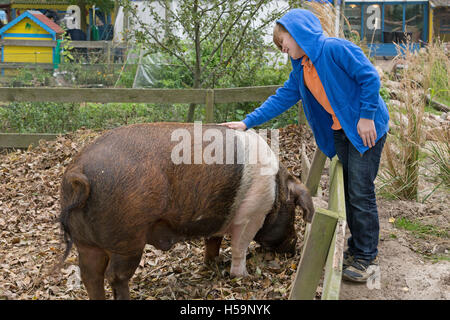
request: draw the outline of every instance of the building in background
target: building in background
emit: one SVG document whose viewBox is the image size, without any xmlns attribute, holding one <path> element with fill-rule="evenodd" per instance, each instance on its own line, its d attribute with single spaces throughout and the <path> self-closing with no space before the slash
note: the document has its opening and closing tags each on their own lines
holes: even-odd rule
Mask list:
<svg viewBox="0 0 450 320">
<path fill-rule="evenodd" d="M 397 55 L 395 43 L 404 43 L 407 37 L 416 49 L 424 45 L 430 41 L 439 37 L 443 40 L 448 41 L 449 37 L 450 18 L 449 14 L 450 0 L 433 0 L 429 1 L 409 0 L 381 0 L 377 1 L 359 0 L 346 0 L 345 5 L 344 14 L 351 27 L 351 29 L 359 33 L 360 39 L 365 39 L 371 51 L 371 55 L 380 56 L 393 56 Z M 345 22 L 344 29 L 347 35 L 350 31 L 349 26 Z"/>
<path fill-rule="evenodd" d="M 0 9 L 5 11 L 9 22 L 27 10 L 34 10 L 39 11 L 61 26 L 68 12 L 68 8 L 73 7 L 73 2 L 66 0 L 0 0 Z M 113 36 L 113 24 L 114 12 L 101 12 L 100 9 L 93 6 L 86 6 L 86 26 L 82 27 L 81 30 L 85 35 L 85 40 L 111 40 Z"/>
<path fill-rule="evenodd" d="M 430 26 L 432 26 L 430 29 L 430 38 L 439 38 L 443 41 L 450 42 L 450 0 L 430 0 Z"/>
<path fill-rule="evenodd" d="M 55 44 L 57 40 L 61 38 L 64 30 L 53 21 L 38 11 L 26 11 L 0 29 L 0 37 L 2 41 L 1 50 L 1 62 L 37 63 L 54 64 L 58 54 Z"/>
</svg>

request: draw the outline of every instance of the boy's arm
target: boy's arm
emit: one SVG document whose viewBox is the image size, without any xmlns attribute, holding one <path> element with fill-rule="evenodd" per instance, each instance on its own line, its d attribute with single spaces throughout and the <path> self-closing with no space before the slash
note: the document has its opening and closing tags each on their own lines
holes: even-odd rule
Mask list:
<svg viewBox="0 0 450 320">
<path fill-rule="evenodd" d="M 302 98 L 299 89 L 299 84 L 297 78 L 294 74 L 294 70 L 292 70 L 288 79 L 281 88 L 277 89 L 275 94 L 269 97 L 262 105 L 246 116 L 243 122 L 246 124 L 247 129 L 259 125 L 272 119 L 279 115 L 294 105 Z"/>
</svg>

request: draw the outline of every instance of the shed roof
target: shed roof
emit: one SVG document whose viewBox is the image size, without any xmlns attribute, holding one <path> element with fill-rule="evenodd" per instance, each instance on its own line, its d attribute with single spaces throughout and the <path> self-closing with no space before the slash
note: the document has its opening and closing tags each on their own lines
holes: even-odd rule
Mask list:
<svg viewBox="0 0 450 320">
<path fill-rule="evenodd" d="M 10 22 L 0 29 L 0 34 L 2 34 L 9 29 L 24 19 L 28 17 L 37 24 L 48 32 L 52 34 L 61 34 L 65 31 L 58 25 L 39 11 L 28 10 Z"/>
<path fill-rule="evenodd" d="M 39 11 L 27 11 L 29 12 L 36 18 L 42 22 L 44 24 L 51 28 L 55 33 L 60 34 L 64 33 L 65 31 L 57 24 Z"/>
</svg>

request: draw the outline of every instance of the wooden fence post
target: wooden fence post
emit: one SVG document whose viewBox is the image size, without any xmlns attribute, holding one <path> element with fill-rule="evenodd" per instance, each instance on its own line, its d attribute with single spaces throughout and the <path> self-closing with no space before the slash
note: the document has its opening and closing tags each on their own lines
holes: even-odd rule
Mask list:
<svg viewBox="0 0 450 320">
<path fill-rule="evenodd" d="M 342 165 L 335 155 L 330 166 L 330 185 L 328 209 L 334 212 L 338 213 L 338 220 L 337 225 L 330 248 L 325 269 L 324 282 L 323 287 L 322 300 L 337 300 L 339 297 L 342 273 L 343 253 L 345 242 L 346 215 L 344 185 Z"/>
<path fill-rule="evenodd" d="M 323 169 L 325 164 L 326 158 L 325 154 L 322 153 L 319 148 L 317 148 L 314 154 L 310 169 L 305 183 L 311 195 L 312 196 L 316 196 L 321 176 Z"/>
<path fill-rule="evenodd" d="M 305 145 L 306 144 L 302 144 L 301 155 L 301 166 L 302 170 L 301 177 L 301 181 L 304 183 L 306 183 L 307 179 L 311 166 L 311 164 L 306 154 Z"/>
<path fill-rule="evenodd" d="M 317 208 L 311 224 L 307 224 L 305 235 L 305 241 L 302 252 L 295 279 L 291 289 L 290 299 L 307 300 L 313 300 L 325 265 L 325 271 L 322 295 L 322 300 L 338 299 L 341 284 L 343 251 L 345 239 L 345 229 L 346 225 L 345 212 L 345 200 L 342 165 L 335 156 L 331 162 L 329 174 L 330 178 L 329 198 L 328 209 Z"/>
<path fill-rule="evenodd" d="M 212 89 L 207 89 L 206 92 L 206 106 L 205 119 L 206 123 L 213 123 L 214 121 L 214 90 Z"/>
<path fill-rule="evenodd" d="M 297 268 L 296 275 L 291 291 L 289 300 L 313 300 L 315 296 L 317 287 L 321 277 L 335 229 L 338 218 L 337 214 L 328 210 L 321 208 L 317 208 L 311 224 L 311 228 L 304 244 L 299 264 Z"/>
<path fill-rule="evenodd" d="M 305 114 L 303 108 L 301 99 L 298 103 L 299 106 L 298 111 L 298 125 L 308 125 Z"/>
</svg>

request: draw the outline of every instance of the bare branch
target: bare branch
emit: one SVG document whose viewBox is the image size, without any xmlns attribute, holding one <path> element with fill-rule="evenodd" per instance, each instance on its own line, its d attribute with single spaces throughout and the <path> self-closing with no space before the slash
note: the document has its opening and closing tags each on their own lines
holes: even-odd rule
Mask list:
<svg viewBox="0 0 450 320">
<path fill-rule="evenodd" d="M 229 64 L 231 60 L 237 53 L 245 33 L 253 18 L 256 14 L 262 5 L 264 1 L 265 0 L 261 0 L 258 4 L 256 8 L 252 13 L 250 18 L 248 20 L 241 33 L 241 35 L 239 39 L 239 41 L 236 45 L 226 61 L 223 65 L 226 66 Z M 214 74 L 215 72 L 219 67 L 219 66 L 214 69 L 214 71 L 210 74 Z"/>
<path fill-rule="evenodd" d="M 173 50 L 172 50 L 164 45 L 155 35 L 149 32 L 147 34 L 163 49 L 174 56 L 179 60 L 187 67 L 190 72 L 194 73 L 194 72 L 191 66 L 187 63 L 185 59 L 178 54 Z"/>
<path fill-rule="evenodd" d="M 226 10 L 225 11 L 225 7 L 224 9 L 220 14 L 216 21 L 215 21 L 213 25 L 209 31 L 200 41 L 201 42 L 202 42 L 206 39 L 208 38 L 208 37 L 216 27 L 218 23 L 222 17 Z"/>
<path fill-rule="evenodd" d="M 232 28 L 237 22 L 246 10 L 246 4 L 250 1 L 248 0 L 244 3 L 243 8 L 240 12 L 237 17 L 234 21 L 229 27 L 224 36 L 221 40 L 219 44 L 214 49 L 210 55 L 210 57 L 203 67 L 202 66 L 202 70 L 207 68 L 207 66 L 211 63 L 214 58 L 214 56 L 217 51 L 222 45 L 223 43 L 230 33 Z"/>
<path fill-rule="evenodd" d="M 225 0 L 221 2 L 210 8 L 202 9 L 201 10 L 200 16 L 201 15 L 202 15 L 207 12 L 210 11 L 211 11 L 224 4 L 228 2 L 229 1 Z"/>
</svg>

